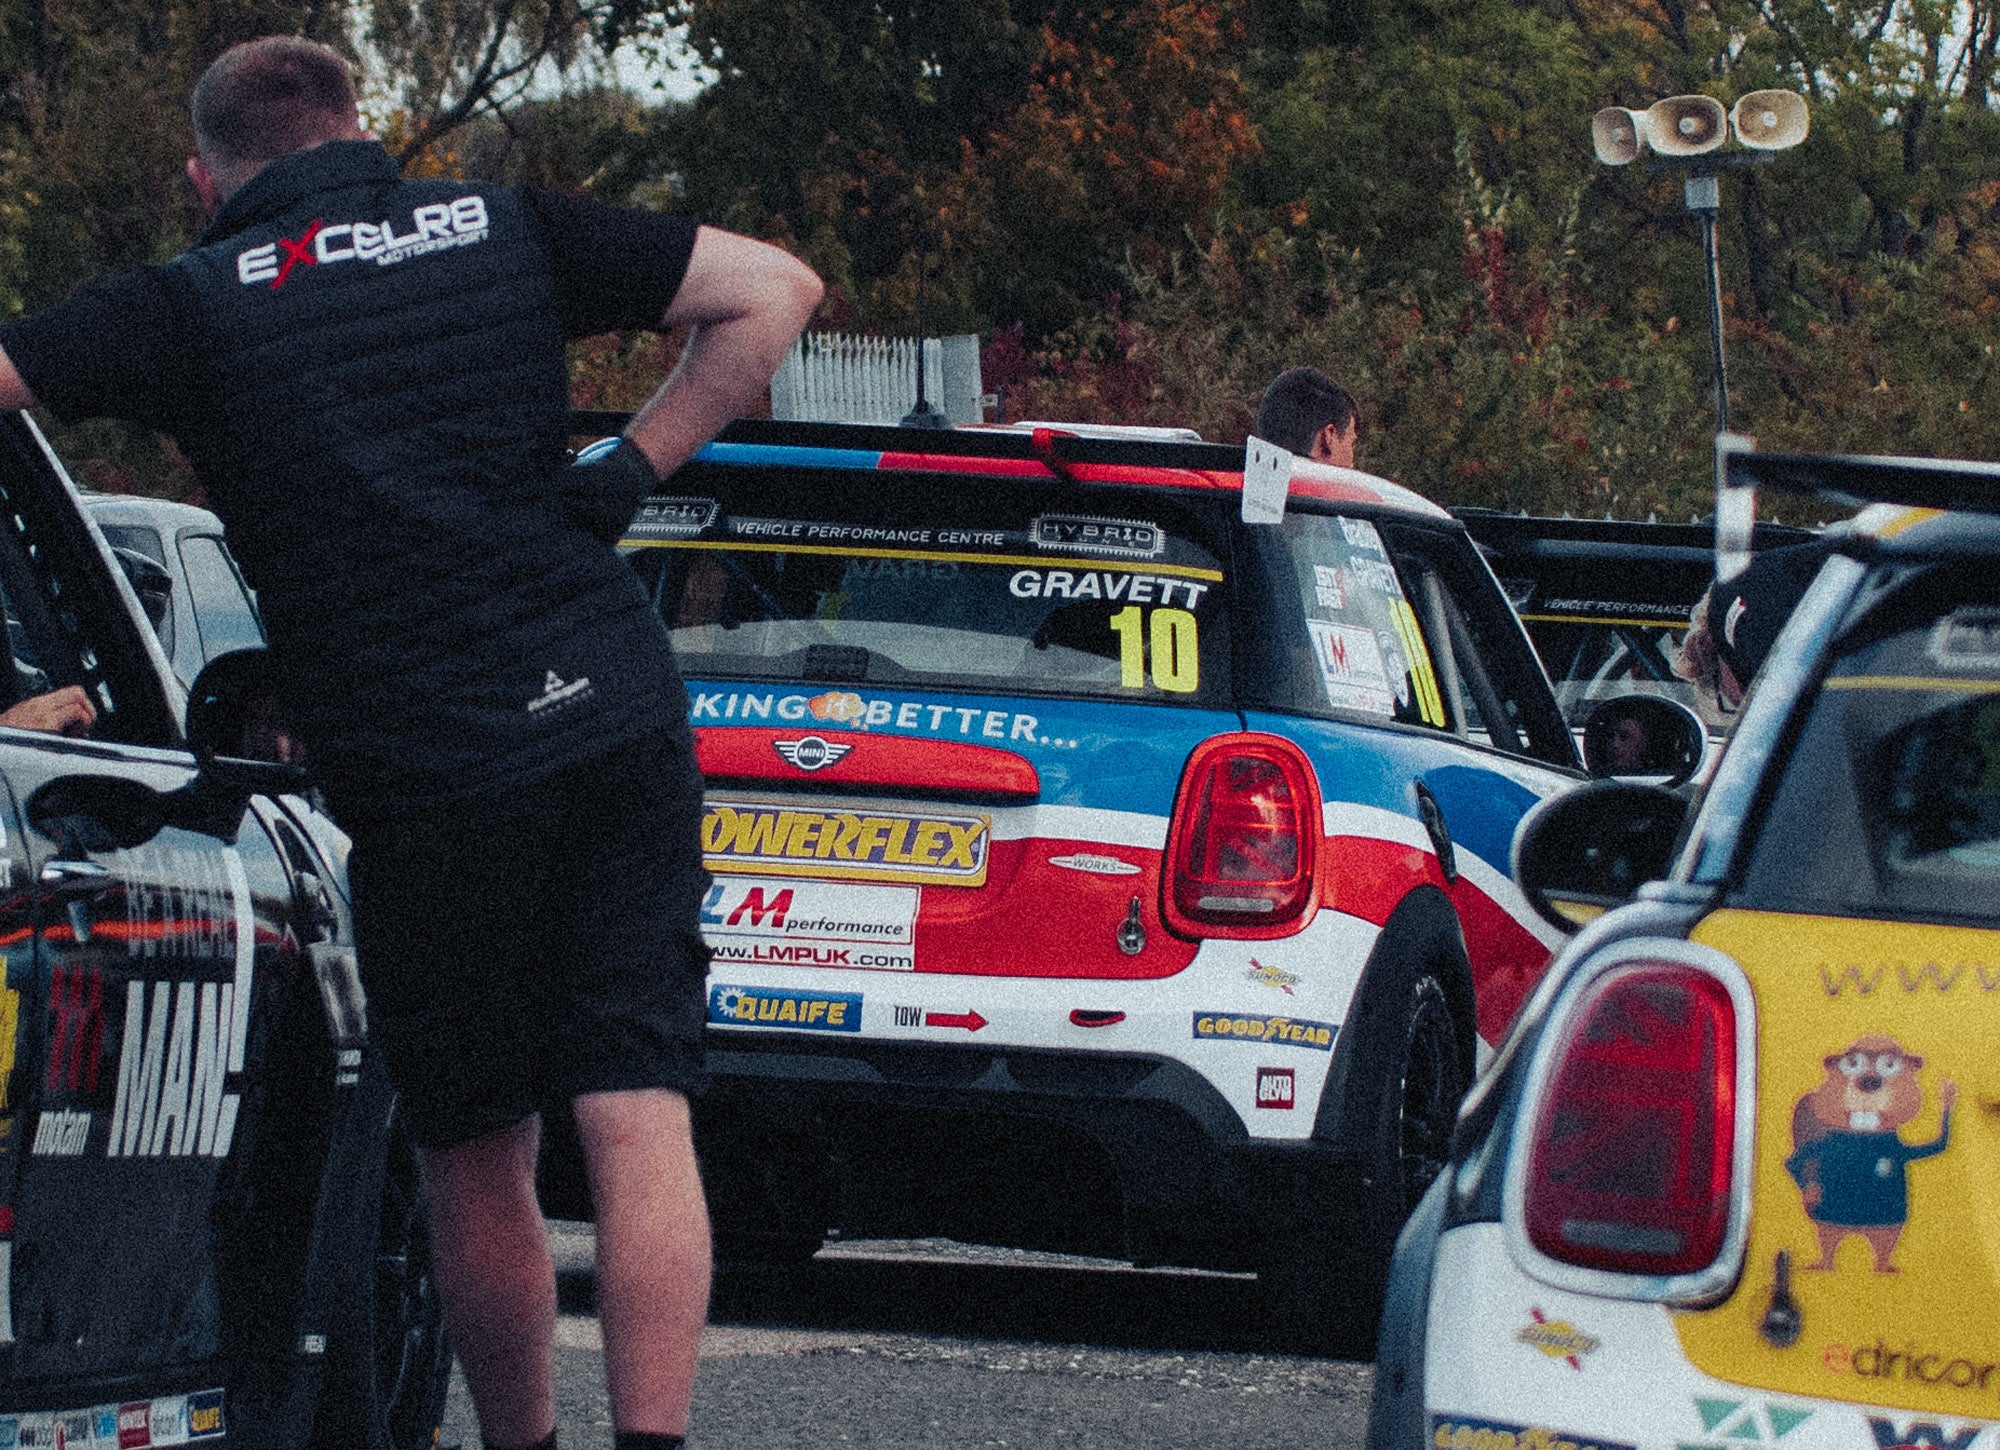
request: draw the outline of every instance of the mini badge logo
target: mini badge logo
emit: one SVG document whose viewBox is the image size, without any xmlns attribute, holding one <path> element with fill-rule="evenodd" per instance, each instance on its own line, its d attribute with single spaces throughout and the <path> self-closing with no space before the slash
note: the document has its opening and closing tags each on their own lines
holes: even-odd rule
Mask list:
<svg viewBox="0 0 2000 1450">
<path fill-rule="evenodd" d="M 1530 1310 L 1533 1322 L 1516 1332 L 1515 1340 L 1529 1345 L 1551 1359 L 1562 1359 L 1574 1370 L 1581 1370 L 1581 1359 L 1596 1350 L 1601 1343 L 1597 1338 L 1584 1332 L 1568 1321 L 1548 1319 L 1538 1306 Z"/>
<path fill-rule="evenodd" d="M 1256 1104 L 1261 1109 L 1292 1110 L 1295 1106 L 1295 1070 L 1290 1068 L 1278 1068 L 1260 1067 L 1257 1072 L 1256 1087 Z"/>
<path fill-rule="evenodd" d="M 814 772 L 838 763 L 853 750 L 853 744 L 830 742 L 820 735 L 811 735 L 794 740 L 773 740 L 773 747 L 789 764 L 804 772 Z"/>
<path fill-rule="evenodd" d="M 526 703 L 527 713 L 534 714 L 587 699 L 594 693 L 594 688 L 588 676 L 566 682 L 554 669 L 546 671 L 542 694 Z"/>
</svg>

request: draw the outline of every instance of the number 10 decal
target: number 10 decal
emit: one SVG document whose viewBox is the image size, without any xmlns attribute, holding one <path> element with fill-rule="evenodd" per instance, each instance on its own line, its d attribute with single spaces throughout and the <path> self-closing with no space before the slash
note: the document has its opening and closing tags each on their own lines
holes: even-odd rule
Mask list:
<svg viewBox="0 0 2000 1450">
<path fill-rule="evenodd" d="M 1199 664 L 1196 616 L 1183 609 L 1162 607 L 1151 610 L 1150 630 L 1152 682 L 1160 690 L 1190 694 L 1199 688 Z M 1145 612 L 1137 606 L 1128 606 L 1110 617 L 1110 627 L 1120 637 L 1120 687 L 1131 689 L 1143 688 L 1146 682 L 1145 628 L 1141 623 Z"/>
</svg>

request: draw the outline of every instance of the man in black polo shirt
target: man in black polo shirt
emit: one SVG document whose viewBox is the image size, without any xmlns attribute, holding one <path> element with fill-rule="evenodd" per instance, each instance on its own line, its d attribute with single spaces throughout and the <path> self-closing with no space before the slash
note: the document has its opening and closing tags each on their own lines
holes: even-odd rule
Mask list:
<svg viewBox="0 0 2000 1450">
<path fill-rule="evenodd" d="M 337 816 L 356 841 L 350 869 L 371 1026 L 399 1085 L 430 1198 L 449 1325 L 490 1446 L 553 1443 L 553 1276 L 533 1184 L 541 1111 L 574 1105 L 597 1214 L 600 1310 L 616 1430 L 623 1450 L 680 1443 L 706 1301 L 710 1249 L 684 1094 L 702 1081 L 700 790 L 681 687 L 662 627 L 611 542 L 651 486 L 757 398 L 822 294 L 816 275 L 780 249 L 690 222 L 541 192 L 447 180 L 404 180 L 390 154 L 362 133 L 347 63 L 326 46 L 272 36 L 225 51 L 195 88 L 189 176 L 214 218 L 195 246 L 172 262 L 90 284 L 56 307 L 0 326 L 0 406 L 129 418 L 173 435 L 196 468 L 264 609 L 277 693 Z M 565 470 L 568 339 L 620 328 L 693 327 L 681 360 L 604 463 Z"/>
</svg>

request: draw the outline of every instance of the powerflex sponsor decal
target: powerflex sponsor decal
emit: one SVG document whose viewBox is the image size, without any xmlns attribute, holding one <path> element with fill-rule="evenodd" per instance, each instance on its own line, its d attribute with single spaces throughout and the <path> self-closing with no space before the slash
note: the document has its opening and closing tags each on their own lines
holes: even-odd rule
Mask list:
<svg viewBox="0 0 2000 1450">
<path fill-rule="evenodd" d="M 861 1025 L 863 995 L 856 993 L 822 993 L 718 984 L 710 989 L 708 1016 L 710 1024 L 818 1031 L 858 1033 Z"/>
<path fill-rule="evenodd" d="M 1330 1052 L 1339 1025 L 1272 1015 L 1239 1015 L 1196 1012 L 1193 1017 L 1192 1037 L 1204 1040 L 1228 1040 L 1294 1046 Z"/>
<path fill-rule="evenodd" d="M 718 962 L 854 967 L 908 971 L 914 969 L 914 928 L 921 892 L 915 887 L 722 877 L 711 885 L 700 912 L 701 929 Z"/>
<path fill-rule="evenodd" d="M 1549 1319 L 1538 1306 L 1530 1309 L 1531 1322 L 1516 1332 L 1514 1339 L 1537 1350 L 1550 1359 L 1564 1361 L 1573 1371 L 1582 1369 L 1582 1359 L 1600 1347 L 1600 1341 L 1565 1319 Z"/>
<path fill-rule="evenodd" d="M 397 231 L 397 221 L 326 223 L 322 218 L 311 222 L 297 239 L 285 238 L 237 253 L 238 281 L 244 285 L 266 284 L 274 290 L 282 286 L 296 268 L 360 261 L 386 266 L 450 248 L 483 242 L 488 236 L 489 220 L 484 199 L 476 195 L 414 208 L 404 231 Z"/>
<path fill-rule="evenodd" d="M 643 503 L 625 530 L 625 537 L 636 539 L 695 537 L 713 525 L 720 512 L 719 502 L 713 499 L 692 497 L 653 497 Z"/>
<path fill-rule="evenodd" d="M 1430 1417 L 1429 1443 L 1433 1450 L 1636 1450 L 1630 1444 L 1541 1427 L 1455 1415 L 1433 1413 Z"/>
<path fill-rule="evenodd" d="M 990 823 L 988 817 L 937 813 L 822 811 L 762 804 L 710 802 L 703 817 L 702 842 L 705 864 L 718 873 L 786 874 L 830 879 L 923 882 L 976 887 L 984 884 L 987 872 Z"/>
<path fill-rule="evenodd" d="M 886 727 L 949 738 L 1029 743 L 1061 749 L 1075 749 L 1079 742 L 1042 733 L 1038 716 L 1015 711 L 909 701 L 871 700 L 851 691 L 828 691 L 812 696 L 763 690 L 696 691 L 690 706 L 691 725 L 773 721 L 797 723 L 809 721 L 844 729 L 871 730 Z"/>
<path fill-rule="evenodd" d="M 1030 540 L 1036 548 L 1118 557 L 1151 558 L 1164 552 L 1167 536 L 1158 525 L 1149 522 L 1090 516 L 1051 514 L 1038 516 L 1030 522 Z"/>
</svg>

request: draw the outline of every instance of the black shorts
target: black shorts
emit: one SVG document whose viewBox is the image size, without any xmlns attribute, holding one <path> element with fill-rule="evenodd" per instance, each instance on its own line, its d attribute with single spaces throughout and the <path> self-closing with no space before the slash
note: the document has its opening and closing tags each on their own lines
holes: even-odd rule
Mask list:
<svg viewBox="0 0 2000 1450">
<path fill-rule="evenodd" d="M 590 1092 L 660 1087 L 692 1092 L 704 1085 L 705 978 L 709 953 L 699 934 L 699 910 L 710 880 L 699 859 L 701 783 L 686 730 L 657 732 L 495 801 L 357 825 L 350 867 L 360 971 L 367 994 L 370 1037 L 383 1052 L 415 1142 L 437 1148 L 469 1141 Z"/>
</svg>

